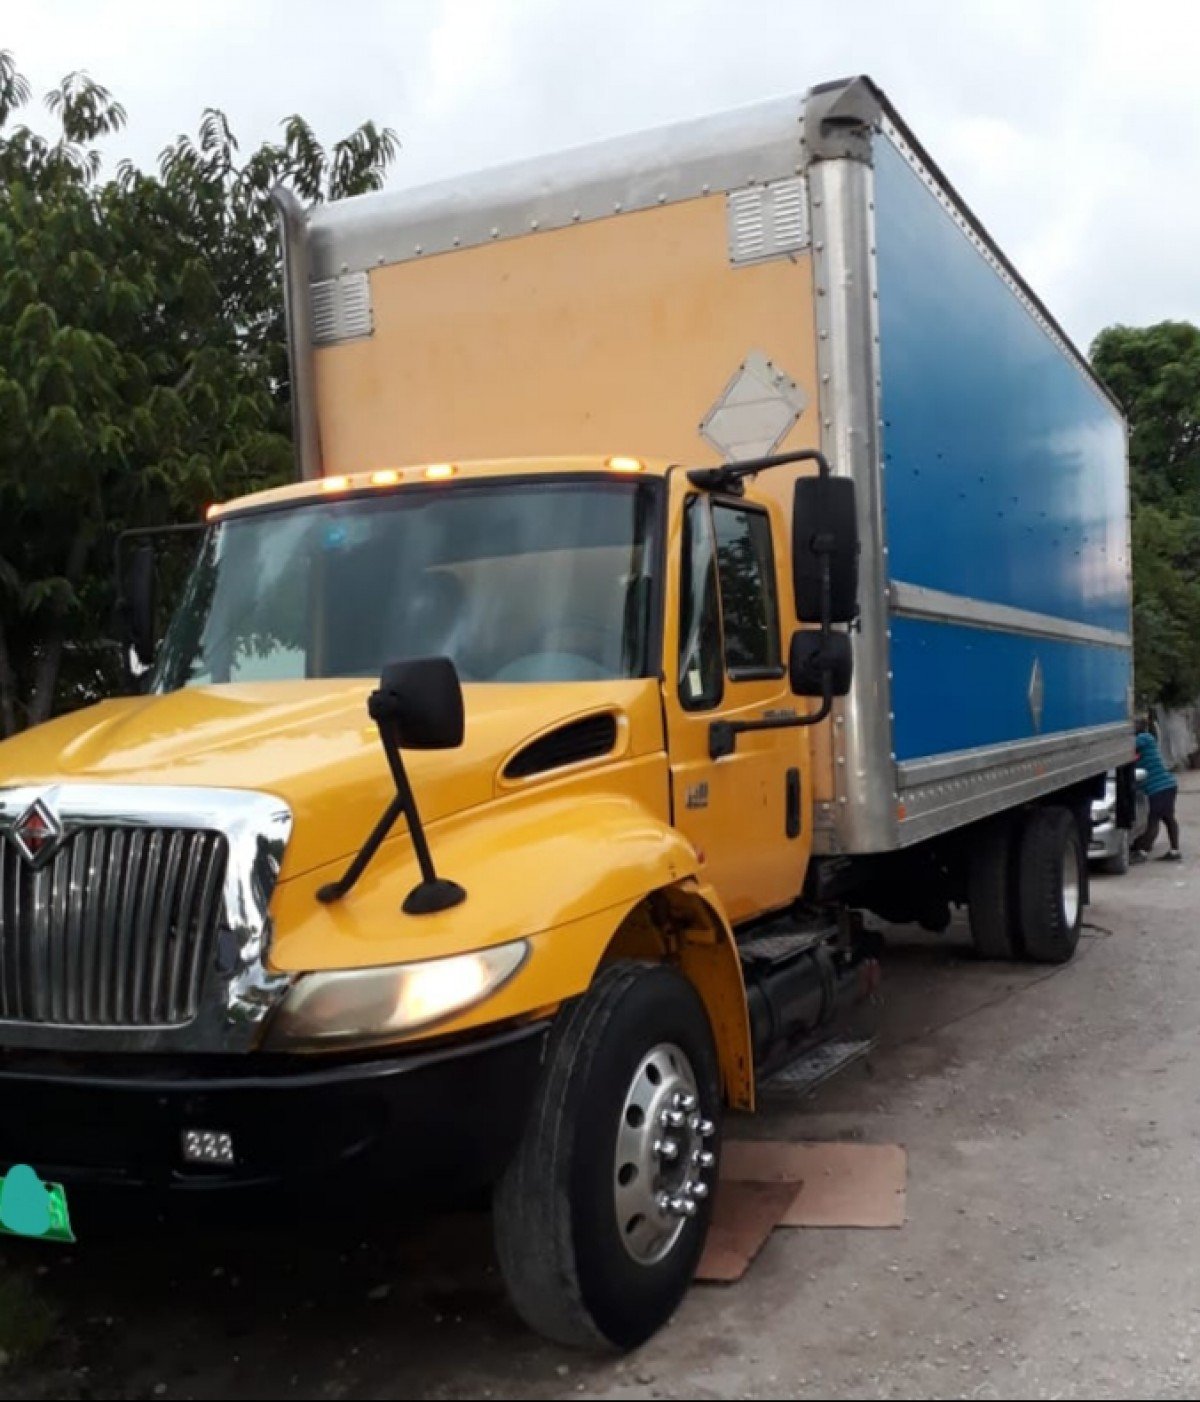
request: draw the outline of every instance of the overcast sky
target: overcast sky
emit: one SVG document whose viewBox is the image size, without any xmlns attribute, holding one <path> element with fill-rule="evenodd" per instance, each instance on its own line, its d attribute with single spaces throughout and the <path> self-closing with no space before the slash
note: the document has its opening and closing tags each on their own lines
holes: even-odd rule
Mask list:
<svg viewBox="0 0 1200 1402">
<path fill-rule="evenodd" d="M 85 68 L 125 103 L 131 119 L 114 152 L 148 166 L 175 133 L 194 132 L 205 105 L 223 108 L 245 147 L 277 132 L 278 119 L 298 111 L 330 142 L 367 117 L 396 128 L 404 145 L 391 183 L 412 184 L 793 91 L 855 72 L 868 72 L 881 84 L 968 202 L 1083 348 L 1104 324 L 1200 318 L 1200 5 L 1194 0 L 823 0 L 320 0 L 208 0 L 184 5 L 148 0 L 8 0 L 0 37 L 40 93 L 72 69 Z"/>
</svg>

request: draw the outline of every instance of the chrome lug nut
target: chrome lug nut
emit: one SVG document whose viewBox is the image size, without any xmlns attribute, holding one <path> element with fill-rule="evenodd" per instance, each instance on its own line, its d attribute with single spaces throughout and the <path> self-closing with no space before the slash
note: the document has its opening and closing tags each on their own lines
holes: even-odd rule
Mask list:
<svg viewBox="0 0 1200 1402">
<path fill-rule="evenodd" d="M 682 1094 L 677 1097 L 678 1104 L 678 1108 L 689 1115 L 697 1109 L 697 1100 L 695 1096 L 690 1094 Z"/>
<path fill-rule="evenodd" d="M 676 1142 L 669 1140 L 658 1140 L 654 1142 L 653 1151 L 656 1156 L 668 1162 L 674 1162 L 678 1159 L 680 1151 L 679 1146 Z"/>
<path fill-rule="evenodd" d="M 701 1170 L 707 1170 L 713 1168 L 715 1161 L 715 1157 L 712 1152 L 705 1150 L 698 1150 L 693 1153 L 692 1158 L 693 1164 Z"/>
<path fill-rule="evenodd" d="M 664 1129 L 682 1129 L 686 1123 L 686 1116 L 678 1110 L 664 1110 L 660 1117 L 660 1123 Z"/>
<path fill-rule="evenodd" d="M 697 1215 L 698 1209 L 696 1203 L 690 1198 L 683 1199 L 683 1215 L 687 1218 L 693 1218 Z"/>
<path fill-rule="evenodd" d="M 690 1184 L 688 1190 L 692 1198 L 697 1201 L 703 1201 L 709 1196 L 709 1190 L 708 1185 L 701 1181 L 697 1181 Z"/>
<path fill-rule="evenodd" d="M 696 1127 L 696 1131 L 701 1138 L 706 1140 L 712 1138 L 715 1132 L 715 1126 L 712 1121 L 705 1119 L 700 1119 Z"/>
</svg>

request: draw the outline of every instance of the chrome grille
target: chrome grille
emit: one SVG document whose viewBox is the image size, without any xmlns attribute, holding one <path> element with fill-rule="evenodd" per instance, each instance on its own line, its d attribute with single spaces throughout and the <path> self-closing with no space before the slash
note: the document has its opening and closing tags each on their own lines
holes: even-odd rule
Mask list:
<svg viewBox="0 0 1200 1402">
<path fill-rule="evenodd" d="M 46 864 L 32 868 L 11 841 L 0 841 L 0 1019 L 19 1022 L 104 1027 L 166 1026 L 187 1023 L 198 1013 L 205 976 L 214 960 L 227 858 L 227 839 L 218 833 L 187 828 L 97 825 L 73 830 Z"/>
</svg>

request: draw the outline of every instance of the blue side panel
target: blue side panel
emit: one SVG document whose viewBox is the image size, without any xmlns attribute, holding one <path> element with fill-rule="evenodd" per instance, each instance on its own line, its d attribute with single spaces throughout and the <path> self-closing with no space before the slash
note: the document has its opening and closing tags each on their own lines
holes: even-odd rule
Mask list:
<svg viewBox="0 0 1200 1402">
<path fill-rule="evenodd" d="M 892 620 L 894 739 L 898 761 L 1002 743 L 1035 735 L 1028 691 L 1036 659 L 1041 661 L 1044 696 L 1041 734 L 1116 723 L 1127 717 L 1127 690 L 1131 677 L 1131 657 L 1127 649 L 1051 640 L 911 618 Z"/>
<path fill-rule="evenodd" d="M 1076 363 L 1062 351 L 887 137 L 874 143 L 885 501 L 890 579 L 1125 633 L 1129 626 L 1125 441 L 1123 420 Z M 1043 733 L 1125 718 L 1129 663 L 1120 650 L 1081 644 L 1051 644 L 951 625 L 892 620 L 897 757 L 901 760 L 1035 735 L 1026 695 L 1035 650 L 1043 658 L 1046 692 Z"/>
</svg>

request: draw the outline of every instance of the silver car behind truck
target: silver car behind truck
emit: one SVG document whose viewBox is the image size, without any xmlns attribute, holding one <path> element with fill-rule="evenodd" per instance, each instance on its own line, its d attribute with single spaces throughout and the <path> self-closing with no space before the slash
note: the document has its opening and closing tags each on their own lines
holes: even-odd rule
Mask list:
<svg viewBox="0 0 1200 1402">
<path fill-rule="evenodd" d="M 1107 776 L 1105 797 L 1092 803 L 1092 833 L 1088 851 L 1089 860 L 1103 872 L 1114 875 L 1124 874 L 1129 869 L 1131 844 L 1146 831 L 1149 815 L 1148 799 L 1139 786 L 1137 791 L 1134 823 L 1130 829 L 1119 828 L 1116 823 L 1117 786 L 1115 773 Z M 1139 784 L 1145 776 L 1141 769 L 1136 772 Z"/>
</svg>

